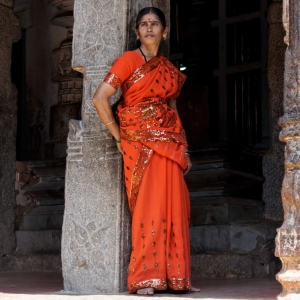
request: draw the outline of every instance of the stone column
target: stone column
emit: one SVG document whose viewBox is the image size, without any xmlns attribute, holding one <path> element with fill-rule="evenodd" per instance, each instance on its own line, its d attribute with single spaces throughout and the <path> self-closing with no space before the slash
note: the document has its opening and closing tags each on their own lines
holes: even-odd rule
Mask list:
<svg viewBox="0 0 300 300">
<path fill-rule="evenodd" d="M 82 74 L 73 70 L 71 65 L 72 53 L 73 27 L 74 19 L 73 14 L 74 0 L 50 0 L 51 5 L 58 8 L 58 14 L 52 19 L 51 24 L 67 28 L 67 38 L 61 43 L 60 48 L 56 49 L 52 52 L 52 56 L 51 77 L 52 81 L 59 83 L 58 100 L 58 104 L 51 107 L 50 114 L 50 134 L 52 150 L 52 156 L 56 158 L 59 157 L 65 157 L 66 152 L 66 143 L 68 132 L 68 124 L 70 119 L 77 119 L 81 118 L 80 114 L 82 98 Z"/>
<path fill-rule="evenodd" d="M 78 293 L 117 293 L 127 290 L 127 279 L 130 249 L 130 217 L 123 184 L 122 159 L 108 131 L 97 115 L 92 100 L 95 90 L 103 80 L 117 56 L 121 55 L 132 43 L 129 32 L 134 29 L 129 24 L 133 24 L 132 19 L 136 17 L 138 10 L 155 2 L 166 11 L 169 17 L 169 5 L 162 0 L 152 1 L 148 0 L 140 1 L 132 0 L 128 1 L 110 0 L 75 0 L 74 12 L 73 63 L 73 69 L 83 73 L 84 78 L 83 85 L 82 121 L 71 120 L 69 124 L 68 147 L 65 194 L 65 210 L 63 227 L 62 250 L 62 257 L 64 284 L 65 290 Z M 113 104 L 118 98 L 119 93 L 110 99 Z"/>
<path fill-rule="evenodd" d="M 279 117 L 283 115 L 283 88 L 284 66 L 284 55 L 286 47 L 284 40 L 284 30 L 282 22 L 282 0 L 273 0 L 273 2 L 270 6 L 268 11 L 269 33 L 268 69 L 269 98 L 270 120 L 270 149 L 263 159 L 263 171 L 265 179 L 263 190 L 263 200 L 265 203 L 265 217 L 268 219 L 279 220 L 283 220 L 283 213 L 281 197 L 281 185 L 284 174 L 284 144 L 278 140 L 280 129 L 278 122 Z"/>
<path fill-rule="evenodd" d="M 70 120 L 69 127 L 65 195 L 65 210 L 63 226 L 62 249 L 62 255 L 64 286 L 65 290 L 80 293 L 120 292 L 126 289 L 127 266 L 129 259 L 130 244 L 129 235 L 129 215 L 123 187 L 122 164 L 121 156 L 118 152 L 115 143 L 96 113 L 92 100 L 95 90 L 102 81 L 116 58 L 124 52 L 126 43 L 127 17 L 127 1 L 111 0 L 76 0 L 74 6 L 73 68 L 84 75 L 83 86 L 82 121 Z M 117 100 L 117 95 L 111 98 L 112 103 Z"/>
<path fill-rule="evenodd" d="M 284 114 L 279 121 L 282 128 L 280 135 L 280 140 L 286 143 L 285 150 L 285 174 L 282 189 L 282 198 L 284 213 L 284 222 L 281 228 L 277 229 L 276 246 L 276 256 L 280 257 L 283 264 L 282 270 L 277 275 L 277 280 L 283 285 L 283 292 L 279 295 L 277 299 L 300 299 L 300 38 L 299 34 L 300 8 L 300 2 L 297 0 L 284 0 L 283 11 L 283 21 L 286 32 L 285 42 L 288 46 L 286 51 L 285 58 L 284 93 Z"/>
<path fill-rule="evenodd" d="M 0 248 L 0 256 L 13 253 L 16 247 L 14 230 L 15 216 L 14 210 L 15 204 L 15 190 L 14 186 L 15 176 L 16 145 L 17 123 L 17 91 L 15 87 L 12 83 L 11 69 L 12 57 L 12 49 L 13 43 L 17 41 L 20 37 L 19 24 L 18 19 L 13 12 L 13 1 L 9 0 L 0 0 L 0 65 L 1 69 L 0 76 L 0 161 Z"/>
</svg>

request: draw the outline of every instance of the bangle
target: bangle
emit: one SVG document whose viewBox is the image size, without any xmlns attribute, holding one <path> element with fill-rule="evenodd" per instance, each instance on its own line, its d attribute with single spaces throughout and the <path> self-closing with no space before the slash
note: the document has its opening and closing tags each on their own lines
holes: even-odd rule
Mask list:
<svg viewBox="0 0 300 300">
<path fill-rule="evenodd" d="M 106 126 L 111 124 L 115 123 L 115 120 L 108 122 L 105 123 Z"/>
<path fill-rule="evenodd" d="M 121 140 L 118 140 L 113 137 L 113 138 L 116 143 L 121 143 Z"/>
</svg>

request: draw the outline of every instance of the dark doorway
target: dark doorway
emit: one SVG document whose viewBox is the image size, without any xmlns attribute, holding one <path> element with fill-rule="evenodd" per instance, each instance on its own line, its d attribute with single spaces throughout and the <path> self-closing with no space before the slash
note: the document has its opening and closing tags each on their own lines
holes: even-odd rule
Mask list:
<svg viewBox="0 0 300 300">
<path fill-rule="evenodd" d="M 280 261 L 274 258 L 276 228 L 279 224 L 265 219 L 262 195 L 264 179 L 262 172 L 262 159 L 269 149 L 269 111 L 267 73 L 268 51 L 268 32 L 267 11 L 271 1 L 266 0 L 171 0 L 171 61 L 188 76 L 177 103 L 179 113 L 187 136 L 193 167 L 185 177 L 190 194 L 191 204 L 191 237 L 192 271 L 195 276 L 206 277 L 245 278 L 274 276 L 280 269 Z M 262 251 L 267 251 L 271 259 L 264 261 L 261 256 Z M 248 261 L 249 272 L 245 274 L 245 261 Z"/>
<path fill-rule="evenodd" d="M 222 182 L 226 181 L 220 191 L 222 195 L 231 195 L 261 200 L 263 179 L 262 174 L 262 158 L 269 148 L 269 119 L 267 73 L 268 34 L 267 11 L 270 0 L 176 0 L 171 2 L 171 59 L 188 77 L 178 102 L 178 107 L 187 136 L 190 150 L 195 161 L 211 162 L 217 160 L 221 160 L 228 166 L 228 170 L 241 172 L 240 176 L 230 176 L 230 187 L 227 180 L 223 178 Z"/>
<path fill-rule="evenodd" d="M 195 150 L 208 147 L 232 144 L 236 145 L 256 147 L 261 146 L 268 147 L 269 128 L 268 111 L 267 64 L 268 38 L 267 12 L 268 0 L 251 0 L 246 1 L 230 0 L 192 0 L 186 1 L 176 0 L 171 2 L 171 60 L 183 69 L 183 71 L 188 77 L 179 102 L 182 117 L 188 136 L 190 147 Z"/>
</svg>

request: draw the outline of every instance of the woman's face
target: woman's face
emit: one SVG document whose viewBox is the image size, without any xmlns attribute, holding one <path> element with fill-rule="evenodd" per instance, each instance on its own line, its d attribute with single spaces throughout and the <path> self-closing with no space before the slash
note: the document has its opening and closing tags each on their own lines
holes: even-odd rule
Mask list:
<svg viewBox="0 0 300 300">
<path fill-rule="evenodd" d="M 154 14 L 150 13 L 143 16 L 140 21 L 138 29 L 135 31 L 142 44 L 146 46 L 155 45 L 159 45 L 160 42 L 163 37 L 167 35 L 168 29 L 167 27 L 164 29 L 162 24 L 159 18 Z"/>
</svg>

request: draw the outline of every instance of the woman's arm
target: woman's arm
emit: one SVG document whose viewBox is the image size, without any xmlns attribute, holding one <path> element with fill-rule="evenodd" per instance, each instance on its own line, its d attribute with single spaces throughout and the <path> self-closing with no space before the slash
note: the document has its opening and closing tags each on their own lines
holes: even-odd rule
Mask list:
<svg viewBox="0 0 300 300">
<path fill-rule="evenodd" d="M 110 132 L 117 141 L 120 141 L 120 131 L 118 126 L 114 119 L 113 113 L 109 101 L 109 99 L 116 91 L 117 90 L 110 85 L 105 82 L 102 82 L 98 88 L 95 93 L 92 101 L 97 111 L 98 115 L 102 121 L 107 127 Z M 122 153 L 121 143 L 117 143 L 118 150 Z"/>
</svg>

